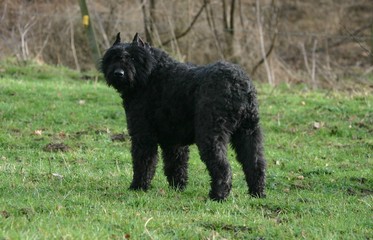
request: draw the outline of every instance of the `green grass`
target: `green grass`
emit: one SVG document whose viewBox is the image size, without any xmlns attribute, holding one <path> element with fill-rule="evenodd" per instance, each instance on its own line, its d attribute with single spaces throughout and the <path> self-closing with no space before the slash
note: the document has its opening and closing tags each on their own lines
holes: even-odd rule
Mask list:
<svg viewBox="0 0 373 240">
<path fill-rule="evenodd" d="M 184 192 L 176 192 L 168 188 L 160 162 L 153 183 L 153 188 L 146 193 L 127 190 L 132 177 L 132 171 L 128 137 L 123 141 L 111 141 L 113 135 L 122 133 L 126 136 L 126 123 L 119 96 L 101 82 L 81 79 L 80 74 L 60 67 L 40 66 L 33 64 L 21 67 L 8 62 L 1 62 L 0 70 L 0 239 L 303 239 L 373 239 L 373 227 L 373 98 L 371 93 L 351 94 L 308 90 L 301 87 L 278 86 L 274 89 L 265 85 L 258 85 L 262 123 L 265 134 L 265 150 L 268 163 L 267 199 L 255 199 L 248 196 L 243 174 L 231 151 L 229 153 L 233 170 L 233 190 L 227 202 L 218 203 L 208 200 L 209 182 L 208 174 L 194 145 L 191 152 L 189 185 Z M 63 151 L 53 151 L 63 145 Z"/>
</svg>

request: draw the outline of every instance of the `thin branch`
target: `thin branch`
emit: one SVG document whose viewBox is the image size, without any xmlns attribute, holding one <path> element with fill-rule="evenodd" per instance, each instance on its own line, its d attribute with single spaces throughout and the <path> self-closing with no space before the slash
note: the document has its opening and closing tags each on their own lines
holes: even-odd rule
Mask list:
<svg viewBox="0 0 373 240">
<path fill-rule="evenodd" d="M 306 51 L 304 43 L 301 43 L 300 46 L 301 50 L 303 55 L 304 61 L 305 66 L 308 73 L 309 74 L 311 75 L 311 71 L 309 66 L 308 61 L 307 51 Z"/>
<path fill-rule="evenodd" d="M 360 40 L 356 38 L 356 34 L 352 33 L 348 30 L 346 26 L 343 26 L 345 30 L 356 43 L 358 43 L 361 48 L 365 51 L 366 51 L 369 56 L 373 57 L 373 55 L 371 51 L 366 47 L 362 44 Z"/>
<path fill-rule="evenodd" d="M 69 17 L 70 19 L 70 43 L 73 57 L 76 68 L 76 70 L 80 72 L 81 70 L 77 55 L 75 46 L 74 35 L 74 29 L 73 22 L 71 17 Z"/>
<path fill-rule="evenodd" d="M 141 6 L 143 14 L 143 18 L 145 34 L 146 41 L 150 43 L 152 45 L 151 30 L 151 22 L 150 18 L 147 13 L 146 0 L 141 0 Z"/>
<path fill-rule="evenodd" d="M 225 59 L 224 54 L 221 47 L 220 42 L 218 38 L 218 35 L 214 20 L 214 16 L 213 11 L 211 7 L 209 8 L 207 7 L 207 3 L 209 3 L 209 0 L 204 0 L 205 4 L 206 2 L 206 7 L 205 9 L 207 21 L 210 29 L 214 37 L 214 41 L 219 54 L 222 59 Z"/>
<path fill-rule="evenodd" d="M 174 39 L 176 38 L 175 33 L 175 28 L 171 18 L 169 14 L 167 14 L 166 17 L 167 17 L 167 21 L 169 25 L 170 29 L 170 33 L 172 37 L 172 39 Z M 173 41 L 171 45 L 172 49 L 172 51 L 177 53 L 178 59 L 181 60 L 182 58 L 182 54 L 180 53 L 180 49 L 177 41 Z M 162 1 L 162 5 L 165 10 L 166 8 L 166 7 Z"/>
<path fill-rule="evenodd" d="M 243 15 L 242 8 L 242 4 L 241 0 L 239 0 L 239 14 L 241 26 L 243 28 L 245 28 L 244 24 Z"/>
<path fill-rule="evenodd" d="M 317 38 L 316 40 L 315 38 L 313 47 L 312 52 L 312 68 L 311 77 L 314 90 L 317 86 L 316 81 L 316 52 L 317 42 Z"/>
<path fill-rule="evenodd" d="M 227 15 L 226 5 L 226 1 L 224 0 L 222 0 L 222 4 L 223 16 L 223 26 L 225 30 L 228 29 L 228 24 L 229 26 Z"/>
<path fill-rule="evenodd" d="M 22 56 L 22 60 L 25 61 L 28 59 L 29 51 L 28 52 L 28 47 L 26 39 L 26 36 L 30 29 L 36 24 L 37 20 L 35 20 L 35 17 L 33 17 L 24 25 L 26 26 L 21 27 L 20 23 L 18 26 L 18 28 L 21 38 L 21 44 Z"/>
<path fill-rule="evenodd" d="M 353 32 L 352 33 L 347 30 L 345 26 L 344 25 L 345 30 L 349 33 L 350 36 L 355 36 L 361 32 L 369 28 L 373 25 L 373 22 L 370 23 L 359 28 Z M 328 44 L 328 48 L 331 49 L 329 48 L 337 47 L 345 43 L 349 38 L 347 37 L 345 37 L 331 44 Z M 326 50 L 325 46 L 320 48 L 316 49 L 316 52 L 322 52 Z"/>
<path fill-rule="evenodd" d="M 259 34 L 260 46 L 261 53 L 264 60 L 264 63 L 266 70 L 269 84 L 272 85 L 273 83 L 273 78 L 270 67 L 269 66 L 268 61 L 266 57 L 266 54 L 264 46 L 264 39 L 262 27 L 260 11 L 260 5 L 259 0 L 256 0 L 257 21 L 258 25 Z"/>
<path fill-rule="evenodd" d="M 229 30 L 233 36 L 234 30 L 234 18 L 235 4 L 235 0 L 231 0 L 230 18 L 230 26 Z"/>
<path fill-rule="evenodd" d="M 264 62 L 271 54 L 275 46 L 278 34 L 278 31 L 279 17 L 277 13 L 274 0 L 272 0 L 271 2 L 271 6 L 273 10 L 274 9 L 272 13 L 272 19 L 274 19 L 275 23 L 274 29 L 275 29 L 274 33 L 271 39 L 271 43 L 269 48 L 267 52 L 264 57 L 263 56 L 259 62 L 255 65 L 251 72 L 252 77 L 256 72 L 259 66 L 264 63 Z M 272 23 L 272 20 L 271 21 Z"/>
<path fill-rule="evenodd" d="M 48 33 L 44 41 L 43 42 L 42 46 L 38 53 L 37 53 L 35 58 L 38 59 L 41 55 L 49 40 L 49 38 L 51 35 L 52 31 L 48 31 Z M 51 22 L 49 22 L 48 25 L 48 29 L 51 29 Z"/>
<path fill-rule="evenodd" d="M 167 40 L 163 42 L 162 41 L 162 45 L 165 45 L 169 43 L 174 40 L 176 40 L 183 37 L 188 34 L 188 33 L 192 28 L 201 14 L 205 8 L 208 2 L 209 1 L 204 1 L 204 3 L 199 10 L 197 14 L 196 14 L 186 30 L 185 30 L 181 33 L 177 35 L 173 38 Z"/>
<path fill-rule="evenodd" d="M 96 8 L 94 6 L 93 11 L 93 13 L 95 16 L 96 17 L 95 20 L 96 21 L 98 25 L 98 29 L 100 32 L 103 39 L 104 44 L 105 48 L 109 48 L 111 45 L 106 32 L 104 27 L 103 24 L 102 18 L 100 16 L 97 12 Z M 70 17 L 69 17 L 70 19 L 72 18 Z"/>
<path fill-rule="evenodd" d="M 5 5 L 3 11 L 2 15 L 0 19 L 0 20 L 2 23 L 4 19 L 7 12 L 8 2 L 6 1 L 4 5 Z"/>
<path fill-rule="evenodd" d="M 274 48 L 277 37 L 277 34 L 274 34 L 271 40 L 271 44 L 270 47 L 265 55 L 266 56 L 260 59 L 262 60 L 258 61 L 258 62 L 254 67 L 251 72 L 252 77 L 256 72 L 259 66 L 264 63 L 265 59 L 267 59 L 270 55 L 272 52 Z"/>
</svg>

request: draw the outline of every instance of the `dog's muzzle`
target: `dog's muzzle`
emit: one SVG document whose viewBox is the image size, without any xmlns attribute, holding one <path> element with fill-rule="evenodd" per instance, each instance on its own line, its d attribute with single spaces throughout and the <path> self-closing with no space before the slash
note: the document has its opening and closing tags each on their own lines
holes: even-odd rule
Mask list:
<svg viewBox="0 0 373 240">
<path fill-rule="evenodd" d="M 121 69 L 116 69 L 114 72 L 114 76 L 120 78 L 124 77 L 124 71 Z"/>
</svg>

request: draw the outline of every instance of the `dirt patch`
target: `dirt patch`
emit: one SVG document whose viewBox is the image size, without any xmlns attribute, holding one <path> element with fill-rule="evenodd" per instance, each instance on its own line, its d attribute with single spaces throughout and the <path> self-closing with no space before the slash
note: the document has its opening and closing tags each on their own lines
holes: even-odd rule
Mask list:
<svg viewBox="0 0 373 240">
<path fill-rule="evenodd" d="M 63 143 L 50 143 L 46 145 L 43 149 L 44 151 L 49 152 L 66 152 L 70 150 L 70 147 Z"/>
<path fill-rule="evenodd" d="M 4 218 L 9 218 L 10 217 L 10 213 L 4 210 L 2 211 L 0 211 L 0 215 Z"/>
<path fill-rule="evenodd" d="M 116 141 L 120 142 L 124 142 L 126 140 L 127 136 L 125 134 L 121 133 L 122 134 L 115 134 L 111 135 L 111 139 L 114 143 Z"/>
<path fill-rule="evenodd" d="M 247 232 L 251 233 L 253 230 L 253 228 L 245 226 L 239 225 L 223 224 L 215 223 L 217 224 L 211 223 L 206 223 L 202 224 L 202 228 L 203 226 L 204 228 L 216 231 L 220 230 L 229 231 L 236 233 L 241 232 Z"/>
</svg>

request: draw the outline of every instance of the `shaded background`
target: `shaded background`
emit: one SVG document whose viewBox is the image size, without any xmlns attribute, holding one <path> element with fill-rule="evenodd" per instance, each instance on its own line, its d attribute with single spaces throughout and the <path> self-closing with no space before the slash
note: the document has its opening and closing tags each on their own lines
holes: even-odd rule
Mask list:
<svg viewBox="0 0 373 240">
<path fill-rule="evenodd" d="M 238 63 L 257 81 L 269 82 L 270 84 L 287 83 L 304 83 L 313 88 L 353 88 L 360 87 L 373 89 L 372 77 L 373 71 L 373 4 L 372 0 L 219 0 L 187 0 L 183 1 L 171 0 L 87 0 L 91 20 L 101 54 L 111 45 L 117 32 L 121 32 L 123 40 L 130 41 L 136 32 L 153 45 L 164 49 L 178 60 L 202 64 L 222 59 Z M 15 58 L 20 62 L 35 61 L 42 63 L 62 65 L 81 71 L 93 69 L 97 66 L 89 48 L 86 29 L 83 25 L 79 1 L 67 0 L 0 0 L 0 59 Z"/>
</svg>

